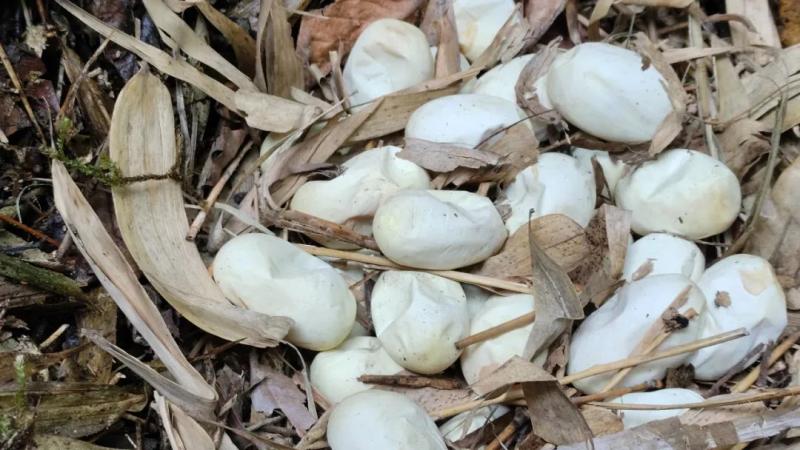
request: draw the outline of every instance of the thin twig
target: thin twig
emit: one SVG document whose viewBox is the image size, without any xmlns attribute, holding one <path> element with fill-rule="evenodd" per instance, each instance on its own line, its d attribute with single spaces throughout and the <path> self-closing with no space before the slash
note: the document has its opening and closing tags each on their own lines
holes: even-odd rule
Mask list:
<svg viewBox="0 0 800 450">
<path fill-rule="evenodd" d="M 358 381 L 366 384 L 370 384 L 411 388 L 424 388 L 429 387 L 441 390 L 451 390 L 464 388 L 464 384 L 459 380 L 452 378 L 443 378 L 401 374 L 397 375 L 375 375 L 365 374 L 358 377 Z"/>
<path fill-rule="evenodd" d="M 356 262 L 384 269 L 424 271 L 420 269 L 401 266 L 394 263 L 388 259 L 381 256 L 367 255 L 361 253 L 339 250 L 309 245 L 297 244 L 299 248 L 313 255 L 336 258 L 344 260 Z M 526 284 L 512 282 L 500 279 L 462 272 L 449 270 L 451 271 L 426 271 L 428 272 L 446 278 L 463 283 L 492 288 L 501 289 L 513 292 L 530 294 L 530 289 Z"/>
<path fill-rule="evenodd" d="M 42 142 L 42 143 L 46 145 L 47 141 L 43 130 L 38 122 L 22 85 L 5 50 L 4 46 L 0 42 L 0 59 L 12 82 L 17 90 L 25 110 L 28 115 Z"/>
<path fill-rule="evenodd" d="M 535 320 L 535 312 L 530 312 L 482 331 L 466 337 L 460 340 L 455 343 L 456 348 L 460 350 L 472 345 L 488 340 L 533 323 Z"/>
<path fill-rule="evenodd" d="M 342 241 L 357 245 L 359 247 L 374 250 L 379 250 L 377 244 L 372 236 L 362 234 L 349 227 L 295 210 L 278 211 L 265 208 L 260 211 L 260 219 L 267 225 L 271 225 L 301 233 L 312 237 L 328 239 L 336 241 Z"/>
<path fill-rule="evenodd" d="M 671 404 L 635 404 L 625 403 L 625 404 L 606 402 L 590 402 L 591 405 L 609 409 L 622 410 L 660 410 L 683 409 L 695 409 L 719 407 L 737 405 L 748 403 L 765 401 L 792 396 L 800 395 L 800 386 L 791 386 L 793 387 L 778 389 L 772 389 L 762 392 L 745 395 L 738 395 L 732 398 L 728 395 L 720 396 L 721 398 L 714 398 L 699 402 Z"/>
<path fill-rule="evenodd" d="M 29 226 L 9 216 L 4 215 L 0 213 L 0 222 L 4 222 L 9 224 L 33 236 L 38 239 L 45 241 L 49 244 L 55 247 L 59 247 L 62 244 L 59 241 L 49 236 L 44 233 Z"/>
<path fill-rule="evenodd" d="M 581 396 L 578 396 L 571 398 L 572 402 L 577 405 L 581 405 L 586 403 L 603 400 L 609 398 L 614 398 L 634 392 L 639 392 L 654 389 L 659 389 L 663 387 L 663 382 L 658 380 L 656 381 L 651 381 L 627 387 L 616 388 L 605 392 L 600 392 L 593 394 Z"/>
<path fill-rule="evenodd" d="M 205 221 L 206 217 L 224 188 L 228 181 L 236 170 L 244 157 L 253 146 L 253 142 L 251 141 L 245 145 L 234 159 L 228 166 L 210 192 L 207 198 L 202 204 L 202 208 L 193 221 L 187 233 L 186 238 L 187 241 L 193 241 Z"/>
<path fill-rule="evenodd" d="M 768 367 L 776 363 L 800 338 L 800 331 L 798 331 L 789 336 L 782 342 L 774 348 L 767 361 L 767 367 Z M 759 366 L 754 368 L 744 377 L 735 384 L 731 390 L 732 393 L 739 393 L 744 392 L 753 385 L 760 375 L 761 371 L 761 366 Z"/>
</svg>

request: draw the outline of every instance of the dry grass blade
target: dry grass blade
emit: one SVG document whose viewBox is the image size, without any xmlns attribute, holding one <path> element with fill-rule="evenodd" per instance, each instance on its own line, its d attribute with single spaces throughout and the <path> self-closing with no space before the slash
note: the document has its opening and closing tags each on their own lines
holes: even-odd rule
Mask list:
<svg viewBox="0 0 800 450">
<path fill-rule="evenodd" d="M 694 409 L 720 407 L 754 402 L 758 402 L 800 395 L 800 386 L 793 386 L 788 388 L 774 389 L 748 394 L 736 394 L 722 395 L 698 402 L 673 404 L 645 404 L 627 403 L 593 402 L 590 404 L 610 409 L 635 410 L 659 410 L 682 409 Z"/>
<path fill-rule="evenodd" d="M 234 100 L 234 92 L 223 84 L 204 74 L 183 60 L 175 58 L 164 52 L 114 28 L 107 25 L 68 0 L 55 0 L 58 4 L 93 30 L 140 57 L 164 73 L 191 84 L 233 111 L 237 111 L 236 104 Z"/>
<path fill-rule="evenodd" d="M 61 162 L 53 161 L 52 174 L 56 206 L 73 236 L 76 245 L 92 268 L 96 275 L 122 311 L 148 343 L 182 388 L 177 389 L 174 383 L 157 374 L 161 381 L 172 383 L 165 394 L 175 401 L 188 406 L 198 413 L 211 414 L 216 403 L 216 394 L 197 371 L 187 361 L 172 337 L 162 317 L 139 282 L 134 272 L 103 226 L 100 220 L 71 178 Z"/>
<path fill-rule="evenodd" d="M 228 79 L 240 89 L 258 90 L 252 80 L 219 54 L 200 37 L 176 14 L 161 0 L 142 0 L 149 15 L 161 32 L 165 34 L 176 44 L 179 49 L 191 57 L 213 69 Z"/>
<path fill-rule="evenodd" d="M 547 254 L 536 241 L 533 229 L 529 222 L 528 229 L 532 271 L 532 294 L 535 300 L 537 319 L 534 324 L 522 355 L 527 359 L 532 360 L 540 353 L 547 350 L 548 346 L 575 320 L 582 319 L 584 315 L 576 290 L 566 272 L 551 258 Z"/>
<path fill-rule="evenodd" d="M 291 321 L 282 317 L 272 317 L 247 310 L 241 305 L 231 305 L 211 278 L 194 243 L 184 240 L 189 228 L 180 184 L 169 177 L 177 163 L 171 101 L 166 87 L 154 76 L 146 71 L 142 71 L 129 81 L 120 93 L 115 106 L 109 138 L 110 156 L 119 166 L 123 176 L 131 181 L 112 188 L 117 221 L 120 225 L 120 231 L 133 258 L 155 288 L 179 312 L 194 324 L 210 333 L 231 341 L 243 340 L 245 344 L 263 347 L 276 345 L 288 331 Z"/>
<path fill-rule="evenodd" d="M 201 12 L 206 19 L 222 34 L 233 49 L 240 70 L 249 77 L 254 76 L 255 72 L 254 66 L 255 62 L 255 40 L 250 36 L 248 32 L 212 6 L 205 0 L 198 0 L 193 3 Z"/>
</svg>

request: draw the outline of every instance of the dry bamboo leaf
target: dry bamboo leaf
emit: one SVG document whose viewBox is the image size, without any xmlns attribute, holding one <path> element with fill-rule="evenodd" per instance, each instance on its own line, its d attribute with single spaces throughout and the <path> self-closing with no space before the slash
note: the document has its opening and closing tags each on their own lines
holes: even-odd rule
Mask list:
<svg viewBox="0 0 800 450">
<path fill-rule="evenodd" d="M 253 77 L 255 73 L 254 65 L 256 60 L 255 45 L 255 41 L 248 32 L 211 5 L 205 0 L 193 0 L 193 4 L 198 8 L 206 19 L 222 34 L 233 49 L 239 69 L 249 77 Z"/>
<path fill-rule="evenodd" d="M 316 116 L 322 111 L 315 106 L 307 105 L 276 96 L 253 91 L 240 90 L 235 93 L 235 106 L 244 113 L 248 125 L 261 130 L 283 133 L 304 127 Z"/>
<path fill-rule="evenodd" d="M 135 273 L 102 224 L 100 220 L 71 178 L 62 162 L 54 161 L 51 168 L 56 206 L 74 239 L 76 245 L 98 278 L 122 311 L 147 342 L 175 379 L 180 386 L 156 374 L 159 378 L 168 381 L 165 394 L 171 395 L 175 401 L 185 401 L 195 411 L 209 415 L 213 412 L 216 400 L 216 394 L 197 371 L 187 361 L 172 337 L 162 317 L 139 282 Z"/>
<path fill-rule="evenodd" d="M 666 82 L 664 87 L 672 104 L 673 110 L 660 124 L 651 142 L 648 152 L 651 157 L 656 155 L 665 149 L 675 139 L 682 129 L 681 122 L 686 111 L 687 97 L 680 79 L 672 67 L 665 59 L 663 54 L 649 39 L 644 33 L 640 32 L 636 34 L 634 42 L 637 50 L 645 59 L 642 64 L 652 65 L 662 76 Z"/>
<path fill-rule="evenodd" d="M 719 105 L 718 120 L 723 123 L 727 123 L 735 118 L 736 114 L 746 110 L 749 106 L 749 102 L 746 96 L 741 95 L 745 88 L 730 58 L 728 55 L 715 58 L 717 93 L 717 104 Z M 712 45 L 716 41 L 712 39 Z"/>
<path fill-rule="evenodd" d="M 197 326 L 210 333 L 231 341 L 243 340 L 246 344 L 261 347 L 274 346 L 286 335 L 292 320 L 282 317 L 271 317 L 245 309 L 243 305 L 231 305 L 211 278 L 194 243 L 184 240 L 189 228 L 180 184 L 169 177 L 177 160 L 171 99 L 165 86 L 154 76 L 145 70 L 130 79 L 121 92 L 115 106 L 109 138 L 110 156 L 118 165 L 124 177 L 143 177 L 144 179 L 122 184 L 112 189 L 117 222 L 128 249 L 142 271 L 160 294 L 180 313 Z"/>
<path fill-rule="evenodd" d="M 749 99 L 749 104 L 746 109 L 736 112 L 733 117 L 738 118 L 746 116 L 753 118 L 759 118 L 771 110 L 776 108 L 780 99 L 780 91 L 788 89 L 790 91 L 797 89 L 797 83 L 800 78 L 797 74 L 800 70 L 800 46 L 796 45 L 782 50 L 776 53 L 773 61 L 742 81 Z M 794 97 L 788 91 L 787 98 Z"/>
<path fill-rule="evenodd" d="M 558 445 L 583 442 L 586 447 L 593 438 L 592 432 L 583 416 L 578 409 L 563 392 L 557 381 L 535 382 L 524 383 L 522 387 L 531 420 L 533 433 L 548 442 Z"/>
<path fill-rule="evenodd" d="M 479 169 L 491 165 L 496 165 L 499 161 L 499 156 L 491 153 L 461 146 L 433 142 L 412 138 L 405 138 L 405 148 L 396 156 L 410 161 L 428 170 L 436 172 L 449 172 L 459 168 Z"/>
<path fill-rule="evenodd" d="M 279 209 L 279 205 L 287 201 L 304 182 L 306 178 L 298 175 L 291 175 L 291 167 L 326 162 L 331 155 L 344 145 L 348 139 L 376 110 L 381 105 L 382 99 L 366 106 L 350 116 L 340 119 L 335 118 L 329 121 L 324 129 L 315 135 L 300 143 L 282 150 L 275 151 L 265 162 L 266 167 L 260 180 L 260 188 L 262 195 L 273 209 Z M 272 193 L 269 189 L 277 180 L 282 180 L 281 186 Z"/>
<path fill-rule="evenodd" d="M 599 31 L 599 22 L 607 16 L 613 4 L 619 3 L 629 5 L 635 5 L 653 7 L 685 8 L 691 5 L 694 0 L 598 0 L 590 15 L 588 29 L 588 35 L 590 39 L 594 41 L 598 40 L 602 37 Z"/>
<path fill-rule="evenodd" d="M 584 405 L 580 410 L 593 435 L 598 436 L 606 435 L 622 431 L 624 428 L 621 418 L 611 411 L 606 409 L 590 405 Z"/>
<path fill-rule="evenodd" d="M 738 47 L 742 47 L 753 45 L 781 48 L 779 35 L 768 0 L 726 0 L 726 13 L 740 15 L 749 19 L 753 26 L 754 30 L 750 31 L 744 24 L 733 21 L 729 22 L 732 40 L 734 45 Z"/>
<path fill-rule="evenodd" d="M 288 21 L 285 7 L 280 1 L 274 1 L 264 2 L 269 4 L 271 9 L 268 18 L 265 38 L 270 43 L 265 46 L 266 80 L 268 93 L 285 98 L 290 98 L 291 88 L 302 88 L 304 84 L 302 63 L 294 50 L 294 43 L 291 33 L 291 26 Z M 260 55 L 258 55 L 258 64 L 260 64 Z"/>
<path fill-rule="evenodd" d="M 589 253 L 590 246 L 583 229 L 567 216 L 559 214 L 553 214 L 533 219 L 530 224 L 533 236 L 550 258 L 566 271 L 570 271 L 579 265 Z M 529 246 L 529 239 L 527 226 L 523 226 L 510 236 L 500 253 L 491 257 L 483 263 L 477 273 L 485 276 L 515 280 L 522 279 L 529 279 L 532 275 L 531 256 Z"/>
<path fill-rule="evenodd" d="M 741 49 L 729 46 L 717 47 L 706 47 L 702 48 L 698 47 L 691 47 L 666 49 L 662 52 L 665 61 L 670 65 L 711 56 L 727 54 Z"/>
<path fill-rule="evenodd" d="M 155 404 L 155 408 L 159 415 L 167 436 L 172 448 L 176 450 L 216 450 L 216 446 L 211 438 L 203 428 L 177 406 L 170 403 L 167 399 L 156 392 L 154 395 Z"/>
<path fill-rule="evenodd" d="M 523 353 L 524 358 L 532 360 L 542 352 L 546 352 L 550 344 L 566 329 L 570 326 L 573 320 L 583 319 L 584 315 L 576 290 L 566 272 L 548 256 L 537 242 L 529 224 L 528 228 L 532 270 L 532 294 L 536 301 L 536 311 L 537 319 L 534 323 Z"/>
<path fill-rule="evenodd" d="M 289 377 L 256 360 L 255 364 L 251 363 L 251 380 L 256 387 L 252 390 L 250 396 L 253 409 L 264 413 L 268 416 L 272 415 L 275 409 L 280 409 L 301 437 L 317 421 L 304 404 L 306 396 Z"/>
<path fill-rule="evenodd" d="M 459 89 L 458 85 L 428 91 L 394 94 L 384 97 L 374 113 L 349 137 L 348 142 L 352 143 L 374 139 L 399 131 L 404 129 L 407 122 L 412 113 L 423 104 L 440 97 L 457 93 Z"/>
<path fill-rule="evenodd" d="M 366 26 L 379 19 L 390 18 L 405 20 L 410 19 L 416 12 L 422 4 L 422 0 L 338 0 L 319 10 L 310 12 L 314 14 L 303 16 L 297 40 L 297 51 L 308 61 L 319 66 L 323 74 L 327 74 L 330 70 L 329 52 L 342 49 L 342 57 L 346 56 L 357 38 Z"/>
<path fill-rule="evenodd" d="M 631 212 L 617 207 L 607 206 L 604 210 L 605 225 L 610 273 L 612 277 L 617 278 L 621 277 L 628 245 L 631 234 Z"/>
<path fill-rule="evenodd" d="M 0 418 L 18 417 L 30 408 L 35 415 L 32 432 L 52 434 L 75 438 L 87 436 L 103 431 L 116 422 L 127 412 L 139 412 L 147 405 L 147 398 L 142 389 L 137 390 L 116 386 L 86 383 L 42 382 L 28 382 L 22 385 L 15 383 L 0 385 Z M 2 445 L 3 450 L 14 448 Z M 0 444 L 7 444 L 7 441 L 0 441 Z"/>
<path fill-rule="evenodd" d="M 440 20 L 448 13 L 448 9 L 451 8 L 452 0 L 429 0 L 426 4 L 419 27 L 425 34 L 428 39 L 428 42 L 432 45 L 439 45 L 439 35 L 440 29 L 437 23 Z"/>
<path fill-rule="evenodd" d="M 449 389 L 445 390 L 430 387 L 418 388 L 412 388 L 393 386 L 377 386 L 373 388 L 377 389 L 401 393 L 410 398 L 420 405 L 429 414 L 433 414 L 437 412 L 463 403 L 472 399 L 474 395 L 470 389 Z"/>
<path fill-rule="evenodd" d="M 754 163 L 761 157 L 770 151 L 770 143 L 762 133 L 769 131 L 772 127 L 766 127 L 761 122 L 745 118 L 735 122 L 719 135 L 720 159 L 741 179 Z"/>
<path fill-rule="evenodd" d="M 557 382 L 553 376 L 540 367 L 515 355 L 493 371 L 482 378 L 469 387 L 469 388 L 479 395 L 487 395 L 514 384 L 533 382 Z"/>
<path fill-rule="evenodd" d="M 78 89 L 78 99 L 82 106 L 82 110 L 86 115 L 91 129 L 99 136 L 105 137 L 107 133 L 110 122 L 110 115 L 108 111 L 111 103 L 107 96 L 99 87 L 96 81 L 90 77 L 84 77 L 80 82 Z M 76 83 L 83 69 L 83 65 L 77 53 L 66 45 L 63 45 L 61 63 L 71 83 Z"/>
<path fill-rule="evenodd" d="M 149 15 L 159 29 L 173 40 L 179 49 L 191 57 L 213 69 L 225 77 L 240 89 L 257 91 L 256 87 L 252 80 L 219 54 L 200 37 L 176 14 L 161 0 L 142 0 Z"/>
<path fill-rule="evenodd" d="M 61 436 L 37 434 L 32 438 L 33 440 L 34 448 L 41 450 L 123 450 L 120 448 L 114 448 L 95 445 L 84 441 L 81 441 Z"/>
<path fill-rule="evenodd" d="M 788 89 L 787 98 L 794 97 L 787 101 L 786 102 L 785 110 L 782 123 L 779 127 L 779 131 L 782 133 L 791 129 L 800 123 L 800 94 L 800 86 L 796 85 L 792 88 Z M 775 125 L 776 117 L 776 110 L 771 111 L 760 120 L 761 125 L 765 127 L 771 128 Z M 796 77 L 793 81 L 795 83 L 800 80 L 800 77 Z"/>
<path fill-rule="evenodd" d="M 526 0 L 525 5 L 525 17 L 531 27 L 531 44 L 538 42 L 539 38 L 549 29 L 555 20 L 564 10 L 567 0 Z"/>
<path fill-rule="evenodd" d="M 438 33 L 438 45 L 435 63 L 435 78 L 441 78 L 460 72 L 460 54 L 454 14 L 452 4 L 452 0 L 446 0 L 446 13 L 437 21 Z"/>
<path fill-rule="evenodd" d="M 204 74 L 183 60 L 176 58 L 125 33 L 107 25 L 68 0 L 55 0 L 58 4 L 89 27 L 110 40 L 135 54 L 164 73 L 191 84 L 232 111 L 237 111 L 233 91 L 223 84 Z"/>
</svg>

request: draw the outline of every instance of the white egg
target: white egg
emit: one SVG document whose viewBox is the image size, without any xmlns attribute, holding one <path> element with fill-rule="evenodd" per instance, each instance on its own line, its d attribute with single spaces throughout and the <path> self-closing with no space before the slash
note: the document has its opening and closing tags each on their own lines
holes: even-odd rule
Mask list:
<svg viewBox="0 0 800 450">
<path fill-rule="evenodd" d="M 455 343 L 469 334 L 469 315 L 465 295 L 459 283 L 433 274 L 408 271 L 386 271 L 379 277 L 372 291 L 371 304 L 371 313 L 376 335 L 389 355 L 400 365 L 409 370 L 425 374 L 433 374 L 441 372 L 457 360 L 461 352 L 455 347 Z"/>
<path fill-rule="evenodd" d="M 526 117 L 524 112 L 514 103 L 498 97 L 478 94 L 457 94 L 441 97 L 427 102 L 412 113 L 405 128 L 405 137 L 424 140 L 432 142 L 452 144 L 472 148 L 476 147 L 494 133 L 517 123 Z"/>
<path fill-rule="evenodd" d="M 381 19 L 375 21 L 366 27 L 357 38 L 344 67 L 343 76 L 346 91 L 350 96 L 351 105 L 359 105 L 390 93 L 410 87 L 432 78 L 434 74 L 434 63 L 430 53 L 428 41 L 423 32 L 413 25 L 397 19 Z"/>
<path fill-rule="evenodd" d="M 689 389 L 675 388 L 668 388 L 655 391 L 630 393 L 610 400 L 611 403 L 628 404 L 646 404 L 665 405 L 691 403 L 701 402 L 705 400 L 701 395 Z M 636 427 L 652 421 L 667 419 L 667 418 L 679 416 L 688 411 L 688 409 L 671 409 L 669 410 L 617 410 L 617 414 L 621 416 L 625 428 L 627 429 Z"/>
<path fill-rule="evenodd" d="M 475 61 L 491 44 L 495 37 L 514 11 L 514 2 L 510 0 L 453 0 L 453 7 L 459 43 L 462 53 L 471 61 Z"/>
<path fill-rule="evenodd" d="M 664 274 L 681 274 L 695 282 L 699 280 L 705 268 L 705 258 L 701 250 L 695 243 L 676 236 L 664 233 L 651 233 L 639 239 L 629 246 L 625 258 L 623 278 L 631 282 L 633 274 L 650 260 L 652 269 L 648 272 L 646 276 Z"/>
<path fill-rule="evenodd" d="M 737 217 L 741 204 L 741 189 L 737 178 L 724 163 L 700 152 L 683 149 L 676 149 L 662 152 L 655 160 L 646 162 L 621 179 L 616 188 L 617 205 L 632 212 L 631 229 L 641 235 L 656 232 L 668 232 L 692 239 L 701 239 L 721 233 L 728 229 Z"/>
<path fill-rule="evenodd" d="M 370 235 L 372 218 L 383 199 L 396 192 L 405 189 L 428 189 L 431 182 L 426 171 L 410 161 L 395 156 L 402 149 L 394 146 L 384 146 L 358 154 L 343 164 L 344 173 L 330 180 L 310 181 L 299 188 L 291 202 L 290 208 L 335 223 L 349 225 L 362 234 Z M 325 241 L 326 245 L 341 247 L 343 246 Z"/>
<path fill-rule="evenodd" d="M 699 339 L 703 326 L 703 320 L 706 303 L 704 295 L 692 281 L 682 275 L 666 274 L 650 276 L 626 285 L 616 292 L 614 296 L 584 320 L 574 333 L 571 343 L 568 367 L 569 374 L 585 370 L 595 365 L 613 362 L 629 357 L 652 325 L 661 320 L 661 313 L 689 286 L 687 301 L 678 311 L 685 314 L 692 307 L 698 314 L 685 328 L 673 331 L 670 335 L 655 351 L 661 351 Z M 667 369 L 684 364 L 690 358 L 690 354 L 683 354 L 637 366 L 619 383 L 618 387 L 630 386 L 661 378 L 666 374 Z M 599 392 L 605 386 L 614 374 L 602 374 L 576 381 L 572 384 L 582 391 L 589 394 Z"/>
<path fill-rule="evenodd" d="M 651 140 L 660 125 L 673 108 L 665 87 L 665 81 L 661 74 L 651 65 L 645 69 L 642 57 L 633 51 L 603 43 L 583 43 L 556 57 L 548 73 L 546 82 L 549 101 L 567 121 L 584 131 L 608 141 L 635 144 Z"/>
<path fill-rule="evenodd" d="M 499 250 L 508 236 L 498 211 L 488 198 L 472 193 L 463 191 L 405 190 L 392 195 L 379 206 L 373 221 L 373 234 L 380 249 L 386 257 L 399 264 L 416 268 L 446 270 L 467 266 L 485 260 Z"/>
<path fill-rule="evenodd" d="M 461 358 L 461 368 L 466 381 L 471 384 L 491 373 L 514 356 L 522 356 L 533 325 L 531 324 L 505 333 L 493 338 L 470 346 L 464 349 Z M 527 294 L 516 294 L 508 296 L 494 296 L 488 299 L 472 320 L 470 328 L 470 336 L 534 311 L 534 300 L 532 296 Z M 534 362 L 541 365 L 544 361 L 546 354 L 541 354 Z"/>
<path fill-rule="evenodd" d="M 779 337 L 787 325 L 787 312 L 784 292 L 769 262 L 760 257 L 746 254 L 738 254 L 720 260 L 707 269 L 700 279 L 698 285 L 705 295 L 707 303 L 706 313 L 709 317 L 700 337 L 704 338 L 743 327 L 748 331 L 749 335 L 724 343 L 702 349 L 693 355 L 690 361 L 695 367 L 695 376 L 702 380 L 716 380 L 737 364 L 752 350 L 761 343 L 775 342 Z M 748 364 L 754 362 L 758 354 L 749 359 Z"/>
<path fill-rule="evenodd" d="M 578 160 L 567 155 L 552 152 L 540 154 L 537 163 L 520 172 L 505 190 L 506 202 L 511 208 L 511 215 L 506 221 L 506 226 L 511 234 L 531 219 L 549 214 L 564 214 L 585 228 L 593 216 L 596 199 L 596 189 L 592 171 L 580 165 Z"/>
<path fill-rule="evenodd" d="M 225 244 L 218 253 L 213 263 L 213 275 L 226 297 L 242 302 L 250 309 L 269 315 L 290 317 L 294 322 L 287 336 L 287 340 L 301 347 L 319 351 L 334 348 L 347 337 L 355 321 L 356 303 L 344 279 L 332 266 L 279 238 L 263 234 L 252 233 L 238 236 Z"/>
<path fill-rule="evenodd" d="M 435 424 L 422 407 L 404 395 L 393 392 L 371 389 L 348 397 L 332 409 L 327 430 L 327 440 L 332 450 L 447 450 L 446 445 Z"/>
<path fill-rule="evenodd" d="M 609 152 L 605 151 L 593 150 L 575 147 L 573 149 L 572 156 L 577 159 L 582 166 L 592 170 L 594 173 L 594 167 L 592 163 L 593 158 L 597 161 L 602 171 L 611 194 L 613 194 L 618 182 L 626 172 L 627 166 L 623 161 L 616 161 L 610 156 Z"/>
<path fill-rule="evenodd" d="M 372 385 L 362 383 L 357 379 L 362 375 L 393 375 L 402 372 L 403 368 L 396 363 L 382 347 L 380 342 L 377 338 L 369 336 L 349 338 L 335 349 L 318 353 L 314 358 L 309 369 L 310 383 L 332 404 L 340 403 L 345 397 L 370 389 Z"/>
<path fill-rule="evenodd" d="M 470 68 L 470 64 L 466 57 L 462 53 L 458 54 L 459 67 L 459 71 L 464 71 Z M 430 52 L 432 57 L 435 65 L 438 50 L 438 46 L 430 46 Z"/>
<path fill-rule="evenodd" d="M 469 87 L 469 93 L 481 94 L 494 96 L 502 98 L 516 104 L 517 102 L 516 85 L 521 73 L 525 67 L 536 54 L 528 54 L 513 58 L 506 63 L 498 65 L 477 78 L 476 82 Z M 467 93 L 463 89 L 462 92 Z"/>
<path fill-rule="evenodd" d="M 455 443 L 465 438 L 480 429 L 483 429 L 483 437 L 487 438 L 498 435 L 502 430 L 497 428 L 492 422 L 505 415 L 510 411 L 508 407 L 501 405 L 491 405 L 458 414 L 447 421 L 439 427 L 440 434 L 450 443 Z M 482 450 L 486 446 L 478 446 L 475 450 Z"/>
<path fill-rule="evenodd" d="M 494 295 L 491 292 L 474 285 L 468 284 L 462 284 L 462 285 L 466 298 L 471 321 L 481 309 L 488 299 Z"/>
</svg>

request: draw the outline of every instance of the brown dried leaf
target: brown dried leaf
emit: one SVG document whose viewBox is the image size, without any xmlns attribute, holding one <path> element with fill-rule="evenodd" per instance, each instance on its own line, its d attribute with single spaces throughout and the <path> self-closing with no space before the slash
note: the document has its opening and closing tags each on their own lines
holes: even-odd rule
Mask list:
<svg viewBox="0 0 800 450">
<path fill-rule="evenodd" d="M 474 393 L 469 389 L 449 389 L 445 390 L 428 387 L 422 388 L 409 388 L 393 386 L 380 386 L 372 389 L 378 389 L 401 393 L 410 398 L 420 405 L 428 414 L 433 414 L 437 412 L 454 406 L 461 405 L 465 402 L 473 399 Z"/>
<path fill-rule="evenodd" d="M 590 246 L 583 229 L 567 216 L 559 214 L 553 214 L 533 219 L 530 224 L 533 236 L 547 254 L 551 258 L 563 269 L 569 271 L 573 269 L 583 261 L 590 251 Z M 491 257 L 483 263 L 477 273 L 485 276 L 515 280 L 522 279 L 529 279 L 532 275 L 531 256 L 529 246 L 528 226 L 523 226 L 510 236 L 500 253 Z"/>
<path fill-rule="evenodd" d="M 625 258 L 631 234 L 631 212 L 620 208 L 610 206 L 603 209 L 604 213 L 609 264 L 610 271 L 610 275 L 617 278 L 622 275 Z"/>
<path fill-rule="evenodd" d="M 536 240 L 529 224 L 529 244 L 533 272 L 532 281 L 532 294 L 536 301 L 536 311 L 537 319 L 534 323 L 523 353 L 524 358 L 532 360 L 542 352 L 546 352 L 551 343 L 576 320 L 584 318 L 583 310 L 574 286 L 566 272 L 547 255 Z M 542 391 L 542 395 L 550 395 L 547 390 Z"/>
<path fill-rule="evenodd" d="M 438 32 L 438 45 L 435 63 L 435 78 L 441 78 L 460 72 L 460 53 L 453 9 L 452 6 L 452 0 L 449 0 L 446 12 L 437 22 Z"/>
<path fill-rule="evenodd" d="M 231 81 L 240 89 L 257 91 L 257 88 L 251 79 L 218 53 L 199 36 L 176 14 L 161 0 L 142 0 L 149 15 L 161 32 L 167 35 L 181 51 L 208 66 Z"/>
<path fill-rule="evenodd" d="M 297 51 L 308 61 L 319 66 L 323 74 L 327 74 L 330 70 L 329 52 L 342 49 L 342 57 L 347 55 L 358 37 L 365 27 L 376 20 L 384 18 L 393 18 L 403 20 L 410 19 L 422 4 L 422 0 L 338 0 L 321 10 L 311 11 L 312 15 L 303 16 L 301 23 L 297 41 Z"/>
<path fill-rule="evenodd" d="M 547 73 L 553 61 L 558 54 L 558 49 L 561 39 L 557 38 L 552 41 L 545 47 L 541 50 L 529 61 L 521 72 L 516 84 L 515 89 L 517 97 L 517 103 L 538 120 L 554 124 L 560 124 L 564 122 L 560 114 L 556 111 L 552 109 L 546 108 L 540 103 L 537 93 L 536 82 Z"/>
<path fill-rule="evenodd" d="M 243 340 L 246 344 L 261 347 L 274 346 L 288 331 L 292 320 L 282 317 L 272 317 L 245 309 L 243 305 L 234 305 L 225 298 L 217 284 L 212 280 L 194 243 L 184 240 L 189 228 L 180 184 L 169 177 L 178 159 L 175 144 L 172 103 L 168 91 L 158 78 L 144 70 L 132 78 L 120 93 L 115 106 L 109 138 L 110 158 L 116 162 L 124 177 L 140 177 L 144 179 L 115 186 L 112 190 L 117 221 L 128 249 L 141 270 L 160 294 L 179 312 L 190 321 L 205 331 L 231 341 Z"/>
<path fill-rule="evenodd" d="M 593 435 L 597 436 L 601 436 L 622 431 L 624 427 L 623 423 L 620 417 L 610 410 L 590 405 L 584 405 L 580 410 Z"/>
<path fill-rule="evenodd" d="M 412 138 L 405 138 L 405 148 L 396 156 L 410 161 L 428 170 L 436 172 L 449 172 L 461 167 L 473 169 L 477 169 L 492 165 L 496 165 L 499 161 L 499 156 L 491 153 L 451 144 L 438 143 Z"/>
<path fill-rule="evenodd" d="M 280 409 L 285 415 L 301 437 L 317 421 L 305 405 L 306 395 L 300 391 L 291 378 L 279 372 L 264 364 L 251 364 L 251 381 L 256 387 L 252 390 L 251 399 L 254 409 L 267 415 L 271 415 L 275 409 Z"/>
<path fill-rule="evenodd" d="M 311 121 L 313 117 L 323 112 L 315 106 L 307 105 L 280 97 L 254 91 L 240 90 L 235 93 L 234 99 L 236 107 L 244 113 L 248 125 L 261 130 L 283 133 L 304 127 Z"/>
<path fill-rule="evenodd" d="M 726 13 L 739 15 L 748 18 L 754 29 L 751 32 L 744 24 L 733 21 L 729 22 L 731 35 L 734 45 L 738 47 L 744 47 L 754 45 L 780 48 L 781 44 L 775 20 L 768 0 L 726 0 Z"/>
<path fill-rule="evenodd" d="M 77 98 L 81 105 L 81 111 L 86 114 L 91 130 L 99 136 L 106 137 L 110 123 L 110 115 L 109 111 L 111 102 L 107 95 L 100 89 L 96 81 L 90 77 L 84 77 L 81 81 L 78 90 L 78 94 Z M 61 63 L 71 83 L 76 83 L 83 69 L 83 64 L 77 53 L 68 46 L 65 45 L 61 47 L 62 51 Z"/>
<path fill-rule="evenodd" d="M 781 0 L 779 3 L 779 17 L 783 26 L 781 28 L 780 37 L 784 46 L 788 47 L 800 43 L 800 9 L 797 0 Z"/>
<path fill-rule="evenodd" d="M 254 65 L 256 60 L 256 50 L 255 41 L 248 32 L 211 5 L 205 0 L 194 0 L 194 4 L 201 12 L 206 19 L 222 34 L 233 49 L 239 69 L 249 77 L 253 77 L 255 73 Z"/>
<path fill-rule="evenodd" d="M 555 378 L 538 366 L 517 356 L 514 356 L 499 367 L 470 386 L 473 391 L 480 395 L 487 395 L 513 384 L 535 382 L 557 382 Z"/>
<path fill-rule="evenodd" d="M 567 0 L 526 0 L 525 5 L 525 16 L 531 27 L 530 43 L 535 44 L 539 39 L 551 26 L 555 20 L 565 8 Z"/>
<path fill-rule="evenodd" d="M 294 43 L 291 32 L 291 26 L 288 21 L 286 9 L 281 2 L 272 0 L 263 0 L 271 6 L 268 19 L 265 37 L 268 43 L 265 48 L 266 78 L 267 89 L 270 94 L 290 99 L 291 89 L 304 87 L 303 68 L 300 59 L 294 49 Z"/>
<path fill-rule="evenodd" d="M 518 4 L 514 11 L 509 17 L 506 22 L 497 33 L 494 39 L 490 45 L 476 60 L 472 62 L 471 68 L 491 68 L 499 62 L 506 62 L 515 56 L 526 46 L 530 43 L 531 27 L 528 21 L 523 18 Z"/>
</svg>

